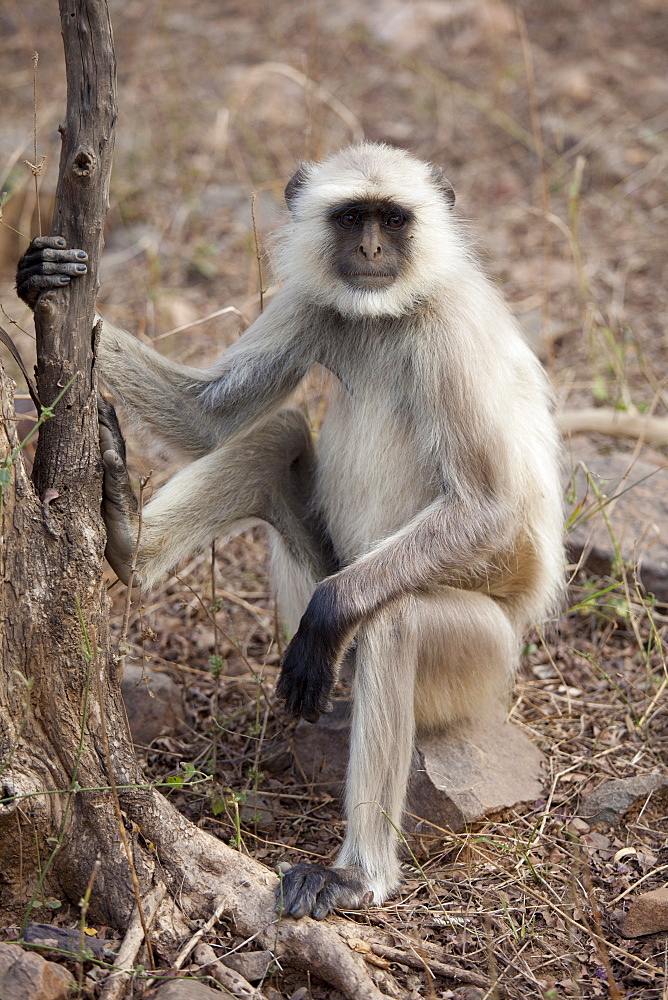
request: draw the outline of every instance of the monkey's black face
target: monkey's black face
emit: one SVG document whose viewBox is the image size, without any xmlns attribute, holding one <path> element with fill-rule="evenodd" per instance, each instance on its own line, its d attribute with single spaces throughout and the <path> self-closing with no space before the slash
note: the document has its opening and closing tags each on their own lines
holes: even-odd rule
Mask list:
<svg viewBox="0 0 668 1000">
<path fill-rule="evenodd" d="M 330 224 L 333 228 L 334 242 L 334 267 L 337 274 L 352 288 L 369 291 L 387 288 L 402 274 L 409 259 L 414 217 L 410 211 L 394 203 L 385 201 L 364 201 L 337 206 L 330 214 Z"/>
</svg>

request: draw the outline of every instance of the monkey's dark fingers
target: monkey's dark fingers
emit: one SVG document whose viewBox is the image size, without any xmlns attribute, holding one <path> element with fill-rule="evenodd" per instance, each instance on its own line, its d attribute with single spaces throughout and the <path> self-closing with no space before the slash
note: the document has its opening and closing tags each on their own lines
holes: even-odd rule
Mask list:
<svg viewBox="0 0 668 1000">
<path fill-rule="evenodd" d="M 112 505 L 113 509 L 117 511 L 124 517 L 138 514 L 138 502 L 131 485 L 127 468 L 120 454 L 112 447 L 105 447 L 109 442 L 109 430 L 105 427 L 100 427 L 100 439 L 104 469 L 104 499 Z"/>
<path fill-rule="evenodd" d="M 87 272 L 87 253 L 79 249 L 67 249 L 65 239 L 57 237 L 37 237 L 30 245 L 27 251 L 19 260 L 16 278 L 17 295 L 33 308 L 40 293 L 67 285 L 73 277 L 81 276 Z"/>
<path fill-rule="evenodd" d="M 284 915 L 289 915 L 297 919 L 310 914 L 315 919 L 324 919 L 334 908 L 356 909 L 371 903 L 374 895 L 367 890 L 362 870 L 352 867 L 336 869 L 328 869 L 321 865 L 304 862 L 294 866 L 282 876 L 281 882 L 276 892 L 276 911 Z"/>
<path fill-rule="evenodd" d="M 316 723 L 321 714 L 331 710 L 330 697 L 335 678 L 334 663 L 324 637 L 318 637 L 313 641 L 300 627 L 289 646 L 284 657 L 281 673 L 276 690 L 279 697 L 285 700 L 286 711 L 293 716 L 302 716 L 307 722 Z"/>
<path fill-rule="evenodd" d="M 114 406 L 99 393 L 98 398 L 98 412 L 100 447 L 102 453 L 108 450 L 117 451 L 124 464 L 126 461 L 126 445 Z"/>
</svg>

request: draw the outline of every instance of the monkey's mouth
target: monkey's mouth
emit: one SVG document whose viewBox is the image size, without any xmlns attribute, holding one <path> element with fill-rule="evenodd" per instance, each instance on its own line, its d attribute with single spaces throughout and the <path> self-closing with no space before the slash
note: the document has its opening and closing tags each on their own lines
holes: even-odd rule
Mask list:
<svg viewBox="0 0 668 1000">
<path fill-rule="evenodd" d="M 387 286 L 395 280 L 396 274 L 391 271 L 358 271 L 342 272 L 341 277 L 345 282 L 354 287 L 364 289 L 370 289 Z"/>
</svg>

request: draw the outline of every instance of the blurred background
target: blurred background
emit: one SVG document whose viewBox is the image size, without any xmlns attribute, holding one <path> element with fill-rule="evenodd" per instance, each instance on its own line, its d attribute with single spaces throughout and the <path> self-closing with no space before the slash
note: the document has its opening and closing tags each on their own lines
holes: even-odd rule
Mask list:
<svg viewBox="0 0 668 1000">
<path fill-rule="evenodd" d="M 283 187 L 300 159 L 316 159 L 361 137 L 400 145 L 444 167 L 457 192 L 457 211 L 470 225 L 473 240 L 534 344 L 551 366 L 563 405 L 595 401 L 623 405 L 648 403 L 664 377 L 666 352 L 666 126 L 668 119 L 668 20 L 663 0 L 593 0 L 585 5 L 577 0 L 369 0 L 271 2 L 224 0 L 115 0 L 110 4 L 118 59 L 119 115 L 100 302 L 114 319 L 152 338 L 230 304 L 252 319 L 259 282 L 251 208 L 253 194 L 259 251 L 284 216 Z M 0 172 L 5 226 L 0 227 L 0 302 L 20 321 L 27 317 L 10 292 L 15 260 L 37 228 L 34 181 L 25 160 L 33 161 L 33 53 L 37 50 L 37 149 L 42 229 L 48 229 L 59 156 L 58 126 L 65 104 L 63 60 L 56 4 L 30 0 L 4 0 L 0 14 L 1 99 Z M 181 337 L 166 337 L 162 348 L 194 362 L 209 356 L 238 333 L 240 318 L 231 312 Z"/>
</svg>

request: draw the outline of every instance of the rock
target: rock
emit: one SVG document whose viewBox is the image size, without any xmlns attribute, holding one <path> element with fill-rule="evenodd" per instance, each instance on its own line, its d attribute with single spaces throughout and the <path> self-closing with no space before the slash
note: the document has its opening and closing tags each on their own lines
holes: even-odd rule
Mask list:
<svg viewBox="0 0 668 1000">
<path fill-rule="evenodd" d="M 616 450 L 602 454 L 590 438 L 578 434 L 569 440 L 570 455 L 564 465 L 564 483 L 570 496 L 575 494 L 570 504 L 571 512 L 584 500 L 584 508 L 580 515 L 591 508 L 592 514 L 570 531 L 565 540 L 571 560 L 579 561 L 593 572 L 602 575 L 608 574 L 617 557 L 605 519 L 596 509 L 596 499 L 581 462 L 592 476 L 597 489 L 609 498 L 622 494 L 605 507 L 605 514 L 624 559 L 638 564 L 640 578 L 646 590 L 662 601 L 668 601 L 668 470 L 665 457 L 646 448 L 642 453 L 642 457 L 631 466 L 632 453 Z"/>
<path fill-rule="evenodd" d="M 4 1000 L 66 1000 L 72 980 L 71 974 L 58 964 L 46 960 L 34 952 L 26 952 L 17 945 L 2 943 L 0 947 L 0 997 Z"/>
<path fill-rule="evenodd" d="M 260 832 L 272 832 L 276 826 L 276 819 L 271 807 L 266 798 L 259 793 L 251 791 L 240 809 L 240 819 L 243 826 L 250 829 L 256 829 Z"/>
<path fill-rule="evenodd" d="M 322 715 L 315 725 L 301 720 L 294 733 L 294 751 L 298 767 L 303 771 L 306 778 L 315 788 L 333 795 L 340 795 L 345 777 L 349 752 L 350 702 L 345 699 L 335 700 L 332 712 Z"/>
<path fill-rule="evenodd" d="M 668 931 L 668 885 L 658 889 L 644 893 L 632 899 L 622 930 L 622 935 L 626 938 L 634 938 L 658 932 Z"/>
<path fill-rule="evenodd" d="M 138 746 L 148 746 L 159 736 L 179 732 L 183 727 L 185 718 L 181 688 L 167 675 L 139 665 L 128 664 L 121 683 L 121 687 L 133 741 Z"/>
<path fill-rule="evenodd" d="M 435 825 L 461 830 L 469 823 L 486 815 L 522 802 L 535 800 L 543 794 L 543 765 L 545 757 L 520 729 L 508 723 L 496 722 L 487 728 L 458 735 L 434 736 L 420 739 L 417 744 L 419 764 L 410 777 L 408 791 L 408 810 Z"/>
<path fill-rule="evenodd" d="M 194 980 L 180 979 L 166 983 L 150 994 L 151 1000 L 220 1000 L 223 995 L 219 990 L 214 990 L 205 985 Z"/>
<path fill-rule="evenodd" d="M 251 984 L 264 979 L 273 958 L 271 951 L 255 951 L 251 952 L 235 953 L 221 957 L 221 962 L 238 973 Z"/>
<path fill-rule="evenodd" d="M 418 830 L 423 831 L 423 822 L 460 831 L 470 822 L 523 801 L 532 801 L 543 795 L 542 766 L 545 757 L 518 728 L 507 723 L 491 723 L 484 729 L 458 734 L 424 737 L 418 740 L 408 787 L 407 812 L 419 817 Z M 349 742 L 349 702 L 337 701 L 332 713 L 322 716 L 316 725 L 300 722 L 294 734 L 294 744 L 296 757 L 307 778 L 331 794 L 340 794 L 345 776 Z M 406 816 L 403 824 L 408 831 L 416 830 L 415 819 Z"/>
<path fill-rule="evenodd" d="M 637 801 L 650 795 L 668 789 L 668 774 L 648 774 L 619 779 L 612 779 L 604 782 L 591 793 L 582 799 L 577 814 L 592 823 L 600 823 L 613 824 Z"/>
</svg>

